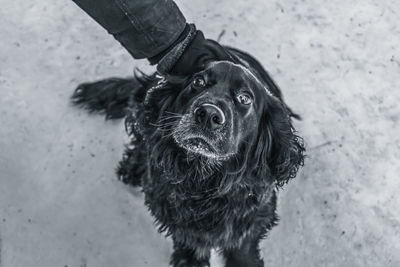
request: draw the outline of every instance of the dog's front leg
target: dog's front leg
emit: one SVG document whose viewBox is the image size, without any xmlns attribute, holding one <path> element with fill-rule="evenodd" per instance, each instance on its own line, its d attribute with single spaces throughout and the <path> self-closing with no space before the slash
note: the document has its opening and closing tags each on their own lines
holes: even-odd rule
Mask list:
<svg viewBox="0 0 400 267">
<path fill-rule="evenodd" d="M 237 248 L 231 248 L 222 250 L 226 260 L 225 267 L 263 267 L 264 265 L 263 261 L 260 256 L 259 243 L 262 237 L 262 234 L 258 234 L 255 236 L 249 236 L 245 238 L 241 245 Z"/>
<path fill-rule="evenodd" d="M 209 267 L 210 265 L 209 261 L 210 257 L 210 249 L 196 249 L 190 248 L 184 245 L 174 241 L 174 251 L 171 257 L 170 263 L 172 267 Z"/>
</svg>

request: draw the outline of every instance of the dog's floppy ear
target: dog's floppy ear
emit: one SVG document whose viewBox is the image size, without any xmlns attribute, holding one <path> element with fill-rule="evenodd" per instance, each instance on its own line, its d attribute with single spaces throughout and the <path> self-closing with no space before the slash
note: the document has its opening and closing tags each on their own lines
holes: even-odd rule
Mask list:
<svg viewBox="0 0 400 267">
<path fill-rule="evenodd" d="M 262 113 L 259 128 L 257 146 L 255 152 L 257 154 L 259 166 L 265 165 L 267 162 L 268 172 L 264 171 L 264 175 L 272 176 L 278 186 L 281 186 L 288 182 L 290 179 L 295 177 L 300 166 L 302 166 L 304 161 L 304 153 L 305 149 L 303 143 L 303 139 L 297 135 L 295 130 L 292 125 L 290 115 L 290 111 L 287 110 L 285 105 L 275 97 L 267 104 Z"/>
</svg>

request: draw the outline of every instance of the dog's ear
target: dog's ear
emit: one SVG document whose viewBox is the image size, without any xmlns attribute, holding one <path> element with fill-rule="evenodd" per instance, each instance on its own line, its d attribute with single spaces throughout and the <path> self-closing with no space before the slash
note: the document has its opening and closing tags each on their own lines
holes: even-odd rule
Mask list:
<svg viewBox="0 0 400 267">
<path fill-rule="evenodd" d="M 305 150 L 302 138 L 298 136 L 291 122 L 290 113 L 282 102 L 275 98 L 267 104 L 262 113 L 259 128 L 257 146 L 255 150 L 259 166 L 267 165 L 259 175 L 267 175 L 273 178 L 279 187 L 285 184 L 291 179 L 295 177 L 300 166 L 302 166 L 304 161 L 304 152 Z"/>
</svg>

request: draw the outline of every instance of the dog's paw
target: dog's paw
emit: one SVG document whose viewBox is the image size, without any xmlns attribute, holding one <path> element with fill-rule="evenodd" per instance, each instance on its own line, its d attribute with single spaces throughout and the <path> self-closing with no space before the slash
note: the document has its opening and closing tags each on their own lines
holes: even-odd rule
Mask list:
<svg viewBox="0 0 400 267">
<path fill-rule="evenodd" d="M 195 262 L 185 259 L 179 259 L 172 265 L 169 266 L 174 267 L 210 267 L 210 265 L 208 261 L 195 261 Z"/>
<path fill-rule="evenodd" d="M 179 255 L 178 258 L 175 254 L 170 264 L 171 267 L 210 267 L 209 259 L 199 260 L 192 257 L 186 257 L 182 255 Z"/>
</svg>

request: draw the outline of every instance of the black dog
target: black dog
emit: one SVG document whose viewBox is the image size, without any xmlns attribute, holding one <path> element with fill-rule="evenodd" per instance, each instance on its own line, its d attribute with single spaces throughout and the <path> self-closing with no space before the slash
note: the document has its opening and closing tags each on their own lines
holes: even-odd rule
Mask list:
<svg viewBox="0 0 400 267">
<path fill-rule="evenodd" d="M 279 89 L 264 69 L 253 57 L 236 49 L 228 48 L 237 62 L 220 61 L 209 63 L 204 69 L 190 77 L 168 77 L 137 75 L 130 79 L 120 79 L 114 78 L 79 86 L 73 96 L 74 103 L 85 107 L 90 111 L 101 111 L 110 119 L 126 117 L 125 126 L 132 139 L 118 168 L 118 175 L 123 182 L 136 186 L 141 185 L 145 194 L 145 202 L 156 220 L 160 231 L 172 236 L 175 248 L 170 263 L 175 267 L 209 266 L 210 248 L 222 249 L 228 267 L 244 267 L 263 266 L 258 247 L 260 241 L 277 222 L 276 207 L 276 189 L 295 176 L 303 161 L 304 148 L 301 137 L 297 136 L 291 122 L 291 117 L 299 118 L 285 104 Z"/>
</svg>

